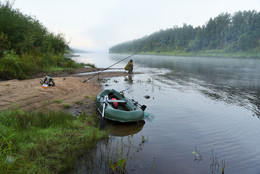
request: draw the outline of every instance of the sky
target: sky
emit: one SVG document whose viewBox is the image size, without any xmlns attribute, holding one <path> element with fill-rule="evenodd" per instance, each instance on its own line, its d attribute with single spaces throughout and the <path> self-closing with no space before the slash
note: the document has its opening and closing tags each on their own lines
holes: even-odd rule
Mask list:
<svg viewBox="0 0 260 174">
<path fill-rule="evenodd" d="M 222 13 L 234 14 L 235 12 L 247 10 L 255 10 L 260 13 L 260 0 L 15 0 L 13 7 L 23 13 L 34 17 L 42 23 L 51 32 L 63 34 L 70 47 L 90 51 L 103 51 L 107 52 L 109 48 L 117 44 L 128 41 L 140 38 L 151 34 L 162 29 L 172 28 L 175 26 L 181 27 L 185 24 L 195 27 L 205 25 L 209 19 L 217 16 Z"/>
</svg>

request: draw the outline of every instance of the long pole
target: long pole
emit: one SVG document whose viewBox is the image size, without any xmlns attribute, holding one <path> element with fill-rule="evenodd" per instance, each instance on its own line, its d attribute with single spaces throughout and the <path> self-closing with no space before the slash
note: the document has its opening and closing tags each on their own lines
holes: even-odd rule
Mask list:
<svg viewBox="0 0 260 174">
<path fill-rule="evenodd" d="M 144 50 L 137 52 L 131 55 L 126 57 L 119 61 L 113 64 L 108 67 L 97 73 L 85 80 L 83 82 L 84 84 L 87 80 L 88 81 L 97 75 L 98 75 L 104 71 L 107 70 L 113 66 L 131 57 L 134 55 L 135 55 L 143 51 Z"/>
</svg>

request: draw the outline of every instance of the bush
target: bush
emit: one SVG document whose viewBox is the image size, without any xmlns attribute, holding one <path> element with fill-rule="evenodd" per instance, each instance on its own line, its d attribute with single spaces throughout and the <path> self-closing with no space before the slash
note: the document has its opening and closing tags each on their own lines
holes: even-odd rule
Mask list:
<svg viewBox="0 0 260 174">
<path fill-rule="evenodd" d="M 11 79 L 15 78 L 22 79 L 26 77 L 26 76 L 21 67 L 21 64 L 19 56 L 18 56 L 12 52 L 9 54 L 4 54 L 3 58 L 0 59 L 0 77 L 3 79 Z"/>
<path fill-rule="evenodd" d="M 81 66 L 74 61 L 70 59 L 62 57 L 69 48 L 62 34 L 55 34 L 47 31 L 47 30 L 39 21 L 32 17 L 27 15 L 22 14 L 19 10 L 13 9 L 12 4 L 8 1 L 4 4 L 0 3 L 0 79 L 12 79 L 16 78 L 20 79 L 24 79 L 39 72 L 42 72 L 50 69 L 54 67 L 73 68 L 77 68 Z"/>
</svg>

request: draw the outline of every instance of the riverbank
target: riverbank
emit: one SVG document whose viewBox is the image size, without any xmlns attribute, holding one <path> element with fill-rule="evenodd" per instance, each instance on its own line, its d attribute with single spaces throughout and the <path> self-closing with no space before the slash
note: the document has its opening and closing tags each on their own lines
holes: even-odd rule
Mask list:
<svg viewBox="0 0 260 174">
<path fill-rule="evenodd" d="M 161 53 L 164 55 L 175 56 L 182 56 L 199 57 L 214 57 L 235 58 L 260 58 L 260 52 L 254 51 L 249 51 L 245 52 L 241 51 L 233 52 L 227 52 L 224 50 L 219 50 L 215 49 L 217 50 L 208 50 L 193 52 L 177 51 L 169 52 L 165 52 Z"/>
<path fill-rule="evenodd" d="M 96 114 L 96 110 L 94 104 L 94 100 L 97 94 L 102 90 L 98 76 L 91 79 L 90 82 L 83 83 L 84 80 L 92 75 L 77 76 L 74 74 L 67 75 L 59 73 L 59 75 L 53 77 L 55 81 L 55 87 L 42 88 L 40 84 L 40 78 L 36 78 L 25 80 L 16 80 L 0 81 L 0 145 L 1 149 L 0 156 L 0 173 L 63 173 L 73 168 L 73 164 L 77 161 L 78 157 L 96 145 L 98 141 L 107 135 L 98 128 L 99 118 Z M 126 75 L 122 72 L 100 73 L 99 78 Z M 79 72 L 89 71 L 83 69 Z"/>
<path fill-rule="evenodd" d="M 157 51 L 141 52 L 137 54 L 148 55 L 158 55 L 171 56 L 196 57 L 213 57 L 232 58 L 260 58 L 260 52 L 259 50 L 243 51 L 231 52 L 227 52 L 224 50 L 215 49 L 213 50 L 193 51 L 188 51 L 190 52 L 178 50 L 179 51 Z M 125 53 L 114 53 L 117 54 L 127 54 Z M 131 53 L 126 53 L 129 54 L 133 54 Z"/>
<path fill-rule="evenodd" d="M 52 74 L 56 85 L 53 87 L 51 86 L 46 89 L 41 87 L 40 80 L 43 76 L 36 78 L 25 80 L 16 80 L 0 81 L 0 107 L 2 110 L 9 109 L 16 107 L 31 112 L 29 111 L 51 110 L 60 111 L 65 109 L 69 110 L 75 107 L 85 104 L 87 109 L 81 110 L 84 111 L 91 115 L 93 110 L 93 100 L 96 96 L 102 90 L 97 76 L 91 79 L 90 82 L 83 83 L 83 81 L 92 75 L 88 75 L 78 76 L 74 74 L 69 74 L 61 72 Z M 99 76 L 101 79 L 106 77 L 119 76 L 123 75 L 126 73 L 114 72 L 101 73 Z M 79 69 L 74 73 L 80 73 L 89 72 L 91 69 Z"/>
</svg>

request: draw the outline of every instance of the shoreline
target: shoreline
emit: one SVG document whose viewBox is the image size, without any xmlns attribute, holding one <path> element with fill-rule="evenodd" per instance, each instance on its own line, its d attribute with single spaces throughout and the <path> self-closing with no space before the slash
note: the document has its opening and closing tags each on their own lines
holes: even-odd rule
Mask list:
<svg viewBox="0 0 260 174">
<path fill-rule="evenodd" d="M 23 80 L 16 80 L 18 79 L 4 81 L 0 81 L 0 110 L 6 110 L 14 108 L 12 107 L 17 107 L 24 110 L 29 112 L 34 111 L 49 110 L 60 111 L 64 110 L 68 111 L 74 115 L 85 112 L 89 115 L 95 114 L 94 100 L 98 93 L 102 91 L 102 87 L 99 82 L 98 77 L 101 79 L 109 77 L 120 76 L 128 74 L 124 72 L 104 72 L 99 75 L 94 77 L 88 82 L 83 83 L 84 80 L 92 76 L 94 74 L 79 75 L 81 76 L 76 75 L 79 73 L 83 73 L 96 71 L 101 69 L 93 68 L 89 68 L 87 69 L 78 69 L 72 74 L 61 72 L 57 74 L 53 73 L 51 75 L 54 80 L 56 85 L 54 87 L 50 86 L 46 89 L 41 87 L 40 80 L 43 76 L 38 75 L 31 79 Z"/>
<path fill-rule="evenodd" d="M 204 57 L 223 58 L 239 58 L 243 59 L 250 58 L 256 58 L 256 59 L 260 58 L 260 52 L 258 51 L 250 51 L 244 52 L 240 51 L 236 52 L 226 52 L 223 50 L 219 50 L 215 49 L 217 50 L 210 50 L 198 51 L 194 51 L 186 52 L 181 50 L 171 51 L 165 51 L 167 52 L 161 51 L 155 51 L 141 52 L 137 54 L 144 55 L 151 55 L 170 56 L 189 57 Z M 114 52 L 110 52 L 110 54 L 132 54 L 132 52 L 124 52 L 120 53 Z"/>
<path fill-rule="evenodd" d="M 68 75 L 59 75 L 64 77 L 52 76 L 55 82 L 55 87 L 42 88 L 40 83 L 40 78 L 35 78 L 24 80 L 9 80 L 0 82 L 0 128 L 1 132 L 0 141 L 2 145 L 2 151 L 0 154 L 0 163 L 2 167 L 1 172 L 4 173 L 65 173 L 72 170 L 75 166 L 78 159 L 84 154 L 89 152 L 102 139 L 107 138 L 107 132 L 99 130 L 99 121 L 100 117 L 97 113 L 94 103 L 95 98 L 98 93 L 102 91 L 102 87 L 97 76 L 91 79 L 90 82 L 83 83 L 84 80 L 93 74 L 78 77 L 74 74 Z M 99 78 L 122 76 L 128 74 L 123 72 L 106 72 L 100 74 Z"/>
</svg>

